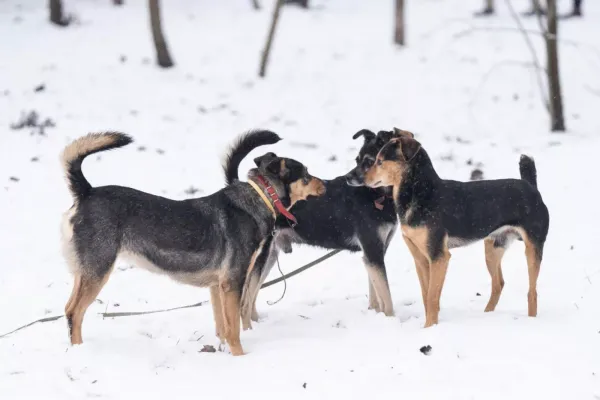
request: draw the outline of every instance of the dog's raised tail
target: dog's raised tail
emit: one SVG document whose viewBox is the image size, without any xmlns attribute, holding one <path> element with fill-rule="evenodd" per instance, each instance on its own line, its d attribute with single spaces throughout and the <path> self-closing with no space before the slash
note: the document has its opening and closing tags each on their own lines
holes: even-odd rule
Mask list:
<svg viewBox="0 0 600 400">
<path fill-rule="evenodd" d="M 83 174 L 81 167 L 83 161 L 88 155 L 107 150 L 119 148 L 131 143 L 134 140 L 129 136 L 125 134 L 116 132 L 107 132 L 103 133 L 91 133 L 77 139 L 67 146 L 62 152 L 61 159 L 69 189 L 75 201 L 80 200 L 89 194 L 92 187 Z"/>
<path fill-rule="evenodd" d="M 519 167 L 520 171 L 521 179 L 526 181 L 532 185 L 533 187 L 537 188 L 537 172 L 535 164 L 534 159 L 529 156 L 525 155 L 521 155 L 519 163 Z"/>
<path fill-rule="evenodd" d="M 238 169 L 241 162 L 251 151 L 260 146 L 274 144 L 280 141 L 281 139 L 276 133 L 266 130 L 257 130 L 255 131 L 251 131 L 240 136 L 234 143 L 227 154 L 223 166 L 223 168 L 227 185 L 231 184 L 236 180 L 238 180 Z"/>
</svg>

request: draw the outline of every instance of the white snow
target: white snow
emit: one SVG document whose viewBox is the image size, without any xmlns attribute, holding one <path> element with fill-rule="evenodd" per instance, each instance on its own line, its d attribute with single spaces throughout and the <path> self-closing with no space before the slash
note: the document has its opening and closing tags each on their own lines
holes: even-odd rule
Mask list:
<svg viewBox="0 0 600 400">
<path fill-rule="evenodd" d="M 64 320 L 37 325 L 0 339 L 0 399 L 147 399 L 320 398 L 487 399 L 600 399 L 600 268 L 597 251 L 600 234 L 597 179 L 600 123 L 600 3 L 584 1 L 585 18 L 559 23 L 561 67 L 568 134 L 552 134 L 531 67 L 531 56 L 502 0 L 497 18 L 477 19 L 470 17 L 483 0 L 407 1 L 408 48 L 398 50 L 392 43 L 392 1 L 314 0 L 312 10 L 284 7 L 266 80 L 257 79 L 258 64 L 273 1 L 262 0 L 263 11 L 254 12 L 249 1 L 163 0 L 163 27 L 177 67 L 166 72 L 154 66 L 145 0 L 127 0 L 125 7 L 115 8 L 109 0 L 66 1 L 66 8 L 78 16 L 77 24 L 62 30 L 47 23 L 46 1 L 0 0 L 0 334 L 41 317 L 61 314 L 73 284 L 59 249 L 59 217 L 71 204 L 57 155 L 69 141 L 90 131 L 119 130 L 135 136 L 135 145 L 88 159 L 83 168 L 92 185 L 118 184 L 177 199 L 189 197 L 184 191 L 192 186 L 209 195 L 223 186 L 220 158 L 235 135 L 252 128 L 269 128 L 286 139 L 268 150 L 304 161 L 314 175 L 328 179 L 349 171 L 360 145 L 350 135 L 363 128 L 386 129 L 396 126 L 416 132 L 443 177 L 467 180 L 473 167 L 466 162 L 482 163 L 486 178 L 518 177 L 518 158 L 522 152 L 536 157 L 541 192 L 552 216 L 539 283 L 539 317 L 527 318 L 527 275 L 522 243 L 515 243 L 502 261 L 506 286 L 495 313 L 483 313 L 491 289 L 481 243 L 454 250 L 442 298 L 440 324 L 423 330 L 424 312 L 412 258 L 397 234 L 386 258 L 396 317 L 388 318 L 367 310 L 367 280 L 360 254 L 343 253 L 288 281 L 286 297 L 273 307 L 266 304 L 282 295 L 282 284 L 264 290 L 259 297 L 260 324 L 241 335 L 246 357 L 232 357 L 228 352 L 198 353 L 204 344 L 217 345 L 210 306 L 139 317 L 102 319 L 99 312 L 153 310 L 209 300 L 208 290 L 187 287 L 121 263 L 87 314 L 83 326 L 84 345 L 70 347 Z M 9 129 L 23 111 L 33 110 L 57 122 L 43 137 Z M 323 249 L 295 247 L 292 254 L 279 257 L 285 273 L 325 253 Z M 533 35 L 540 60 L 545 63 L 542 41 Z M 518 11 L 527 9 L 529 1 L 513 1 Z M 536 20 L 523 20 L 529 30 L 539 29 Z M 425 357 L 418 348 L 431 344 L 432 353 Z M 562 0 L 560 10 L 569 10 L 571 1 Z M 44 82 L 46 90 L 36 94 L 33 89 Z M 250 156 L 240 169 L 252 166 Z"/>
</svg>

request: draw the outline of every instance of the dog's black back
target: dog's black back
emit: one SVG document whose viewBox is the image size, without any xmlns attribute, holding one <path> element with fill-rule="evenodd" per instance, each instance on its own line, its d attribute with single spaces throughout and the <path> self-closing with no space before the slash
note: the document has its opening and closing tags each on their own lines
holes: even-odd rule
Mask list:
<svg viewBox="0 0 600 400">
<path fill-rule="evenodd" d="M 402 189 L 399 194 L 397 207 L 400 218 L 410 226 L 430 225 L 439 222 L 452 242 L 450 248 L 478 241 L 504 226 L 523 226 L 531 240 L 540 245 L 545 242 L 549 221 L 548 211 L 537 188 L 535 166 L 529 157 L 523 156 L 520 162 L 521 179 L 505 179 L 464 182 L 442 179 L 438 176 L 426 151 L 422 148 L 415 156 L 402 181 Z"/>
<path fill-rule="evenodd" d="M 299 222 L 293 229 L 293 233 L 287 233 L 295 243 L 300 243 L 330 249 L 339 249 L 357 252 L 370 245 L 373 239 L 368 237 L 378 236 L 378 229 L 383 225 L 395 225 L 397 220 L 392 199 L 385 196 L 384 191 L 378 191 L 364 187 L 352 187 L 347 184 L 345 177 L 339 177 L 329 181 L 324 181 L 327 189 L 325 195 L 296 204 L 291 210 Z M 285 220 L 278 219 L 278 229 L 283 230 L 291 229 Z M 381 200 L 382 210 L 376 209 L 376 202 Z M 382 252 L 379 248 L 371 250 L 377 253 Z"/>
</svg>

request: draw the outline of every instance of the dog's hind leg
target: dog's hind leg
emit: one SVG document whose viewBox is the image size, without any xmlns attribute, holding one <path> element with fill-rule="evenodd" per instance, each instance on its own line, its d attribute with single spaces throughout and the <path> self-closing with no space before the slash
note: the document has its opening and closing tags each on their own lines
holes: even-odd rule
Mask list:
<svg viewBox="0 0 600 400">
<path fill-rule="evenodd" d="M 536 245 L 527 235 L 523 235 L 523 240 L 525 244 L 525 252 L 527 260 L 529 280 L 528 303 L 528 316 L 533 317 L 537 316 L 537 282 L 539 275 L 543 251 L 543 245 Z"/>
<path fill-rule="evenodd" d="M 492 281 L 490 298 L 484 312 L 490 312 L 494 311 L 497 305 L 504 286 L 504 282 L 501 265 L 501 260 L 507 247 L 496 245 L 497 239 L 489 237 L 484 240 L 485 250 L 485 261 Z"/>
<path fill-rule="evenodd" d="M 65 309 L 66 317 L 69 329 L 69 336 L 73 345 L 82 343 L 82 336 L 81 329 L 84 316 L 87 309 L 96 298 L 108 279 L 110 273 L 110 269 L 104 276 L 99 276 L 79 273 L 75 277 L 74 288 L 70 299 Z"/>
<path fill-rule="evenodd" d="M 429 285 L 429 262 L 426 256 L 422 254 L 416 245 L 407 237 L 403 235 L 403 238 L 413 257 L 421 289 L 424 308 L 427 313 L 427 296 Z"/>
</svg>

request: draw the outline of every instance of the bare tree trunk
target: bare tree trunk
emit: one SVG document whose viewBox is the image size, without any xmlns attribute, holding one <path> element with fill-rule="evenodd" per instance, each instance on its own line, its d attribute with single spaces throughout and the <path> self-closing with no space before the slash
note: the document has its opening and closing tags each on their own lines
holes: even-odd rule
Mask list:
<svg viewBox="0 0 600 400">
<path fill-rule="evenodd" d="M 485 0 L 483 9 L 474 13 L 474 16 L 478 17 L 483 16 L 489 16 L 493 15 L 495 11 L 494 6 L 494 0 Z"/>
<path fill-rule="evenodd" d="M 260 10 L 261 8 L 261 4 L 260 6 L 259 0 L 252 0 L 253 8 L 256 10 Z"/>
<path fill-rule="evenodd" d="M 549 91 L 550 103 L 551 125 L 551 130 L 555 132 L 557 131 L 564 132 L 565 128 L 559 70 L 558 48 L 557 43 L 557 15 L 556 0 L 547 0 L 547 33 L 546 37 L 547 57 L 547 67 Z"/>
<path fill-rule="evenodd" d="M 149 0 L 150 19 L 152 32 L 157 58 L 157 62 L 160 67 L 167 68 L 171 67 L 174 65 L 170 55 L 168 49 L 162 30 L 160 11 L 159 0 Z"/>
<path fill-rule="evenodd" d="M 59 26 L 65 26 L 69 25 L 70 19 L 64 17 L 63 13 L 62 0 L 49 0 L 50 16 L 50 21 L 55 24 Z"/>
<path fill-rule="evenodd" d="M 405 44 L 405 34 L 404 13 L 405 15 L 404 8 L 404 0 L 396 0 L 395 5 L 395 27 L 394 42 L 399 45 L 404 46 Z"/>
<path fill-rule="evenodd" d="M 284 0 L 276 0 L 275 7 L 273 13 L 272 20 L 265 47 L 262 53 L 262 56 L 259 73 L 259 77 L 263 78 L 265 77 L 271 48 L 275 33 L 280 13 L 281 8 L 283 4 Z"/>
</svg>

